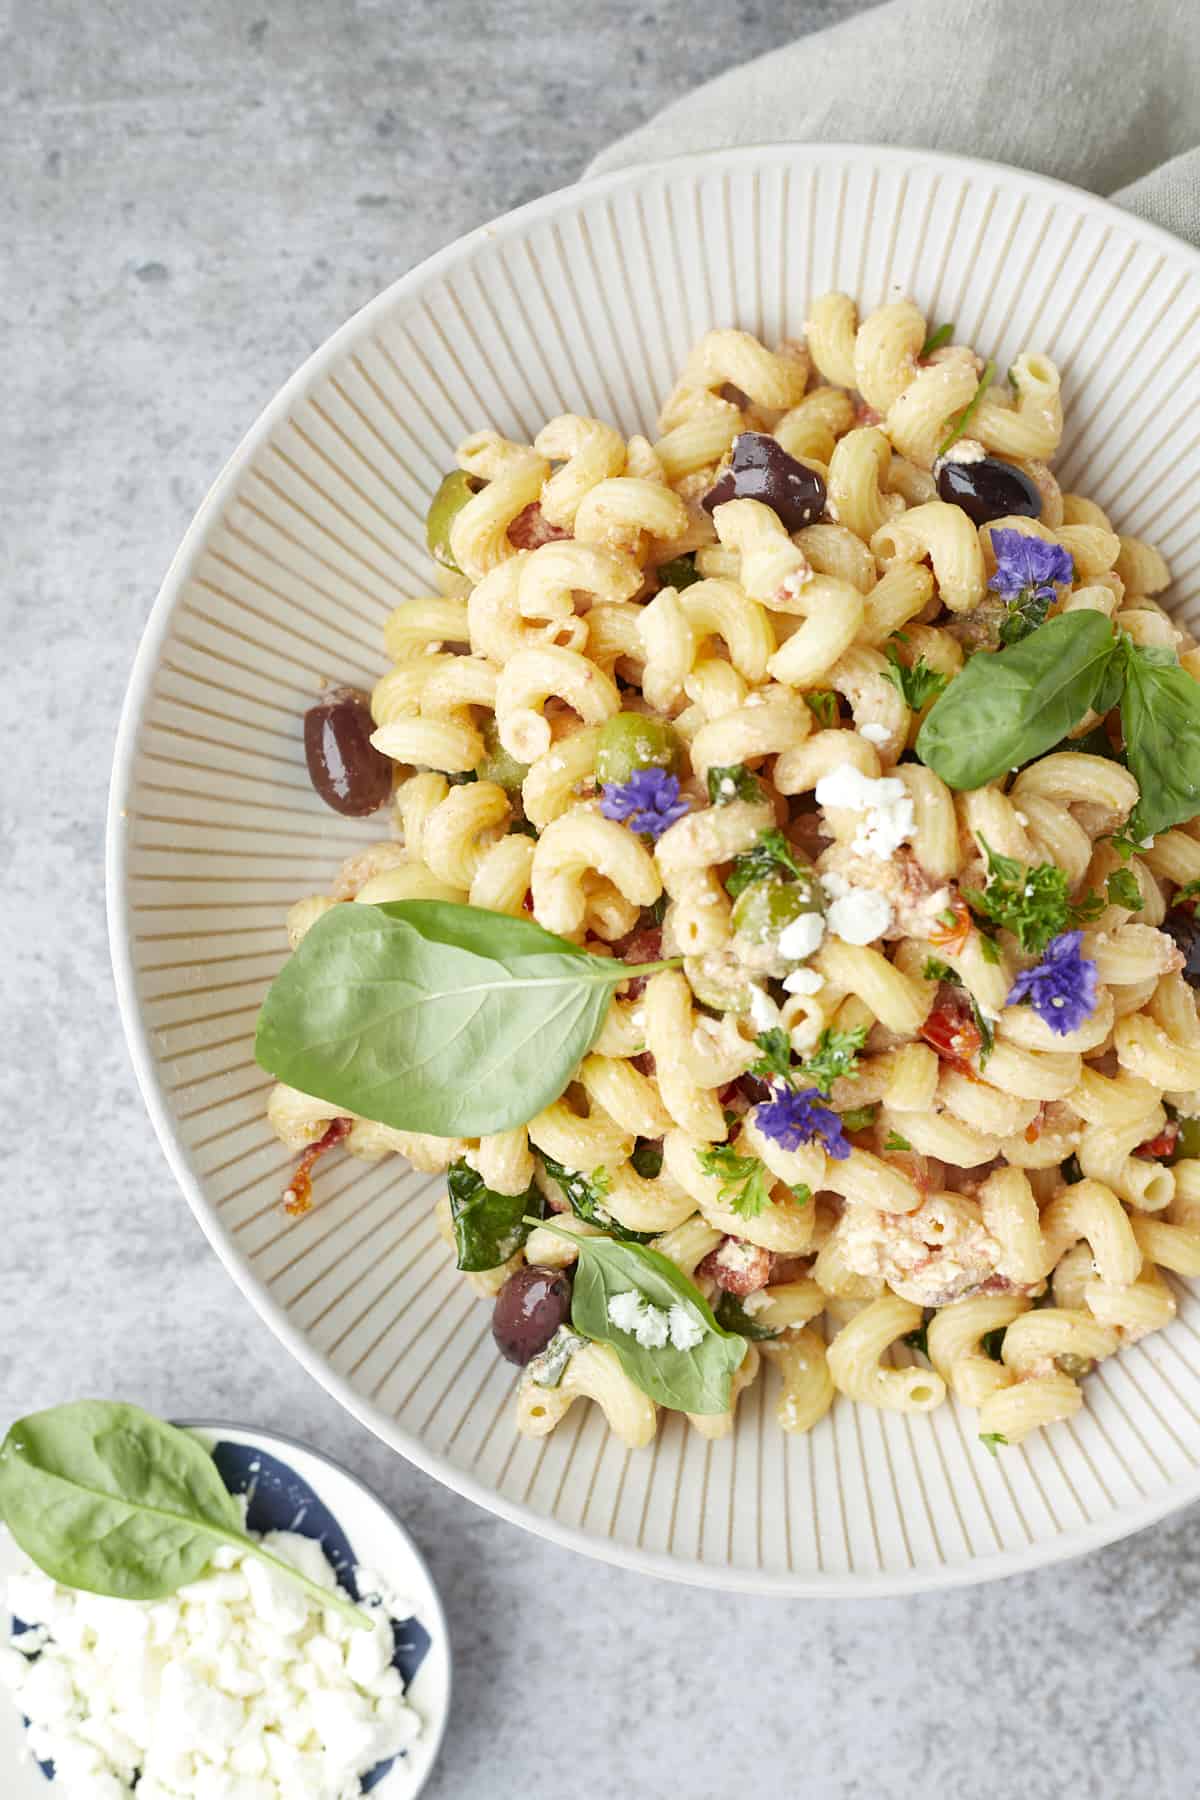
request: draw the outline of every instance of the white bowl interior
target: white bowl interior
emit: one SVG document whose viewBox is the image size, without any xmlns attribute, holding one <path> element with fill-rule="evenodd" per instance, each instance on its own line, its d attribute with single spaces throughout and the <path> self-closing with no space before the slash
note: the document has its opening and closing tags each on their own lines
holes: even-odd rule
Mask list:
<svg viewBox="0 0 1200 1800">
<path fill-rule="evenodd" d="M 995 1461 L 977 1443 L 974 1415 L 950 1406 L 914 1419 L 840 1405 L 808 1438 L 778 1432 L 769 1381 L 751 1391 L 734 1438 L 707 1443 L 671 1417 L 651 1450 L 629 1454 L 584 1404 L 541 1443 L 516 1440 L 509 1423 L 514 1372 L 492 1352 L 489 1313 L 453 1272 L 430 1216 L 439 1180 L 348 1159 L 322 1166 L 314 1210 L 293 1220 L 278 1205 L 291 1160 L 262 1120 L 270 1080 L 252 1060 L 255 1013 L 286 952 L 282 915 L 294 897 L 324 890 L 340 858 L 381 831 L 331 814 L 310 789 L 303 762 L 301 714 L 329 677 L 370 685 L 386 665 L 379 631 L 391 607 L 431 587 L 422 516 L 458 439 L 485 423 L 527 440 L 543 420 L 567 409 L 646 429 L 692 341 L 712 323 L 738 323 L 770 340 L 802 331 L 808 297 L 839 286 L 868 306 L 905 293 L 1005 365 L 1025 346 L 1046 350 L 1064 369 L 1067 427 L 1059 475 L 1162 548 L 1176 572 L 1171 604 L 1190 622 L 1200 616 L 1200 536 L 1192 496 L 1200 471 L 1195 344 L 1200 258 L 1175 241 L 1083 194 L 1016 172 L 932 155 L 844 148 L 771 148 L 680 160 L 548 197 L 433 258 L 362 311 L 292 380 L 243 443 L 201 510 L 164 584 L 132 681 L 118 750 L 110 828 L 110 911 L 119 994 L 139 1078 L 173 1168 L 208 1234 L 249 1297 L 324 1384 L 400 1451 L 483 1504 L 573 1545 L 688 1580 L 793 1592 L 864 1592 L 975 1579 L 1068 1554 L 1136 1527 L 1200 1492 L 1200 1305 L 1181 1285 L 1178 1322 L 1108 1362 L 1086 1383 L 1086 1411 Z"/>
</svg>

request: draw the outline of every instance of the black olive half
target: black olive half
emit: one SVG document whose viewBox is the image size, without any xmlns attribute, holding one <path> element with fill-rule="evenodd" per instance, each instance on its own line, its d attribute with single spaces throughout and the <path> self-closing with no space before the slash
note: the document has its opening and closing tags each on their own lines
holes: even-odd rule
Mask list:
<svg viewBox="0 0 1200 1800">
<path fill-rule="evenodd" d="M 826 486 L 821 476 L 789 455 L 773 437 L 765 433 L 743 432 L 733 441 L 731 461 L 701 503 L 710 514 L 716 506 L 739 497 L 758 500 L 773 509 L 789 534 L 817 521 L 826 506 Z"/>
<path fill-rule="evenodd" d="M 936 478 L 938 492 L 941 500 L 958 505 L 978 527 L 1007 516 L 1040 517 L 1043 497 L 1033 480 L 1017 467 L 995 458 L 986 456 L 974 461 L 943 460 L 938 468 Z"/>
</svg>

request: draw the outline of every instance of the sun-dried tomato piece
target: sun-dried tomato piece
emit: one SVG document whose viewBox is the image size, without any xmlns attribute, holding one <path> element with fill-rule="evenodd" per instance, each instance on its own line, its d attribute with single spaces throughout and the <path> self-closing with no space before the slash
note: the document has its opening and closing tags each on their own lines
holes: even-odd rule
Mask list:
<svg viewBox="0 0 1200 1800">
<path fill-rule="evenodd" d="M 1166 1158 L 1174 1153 L 1179 1133 L 1178 1122 L 1171 1120 L 1157 1135 L 1137 1146 L 1134 1155 L 1147 1158 Z"/>
<path fill-rule="evenodd" d="M 738 1297 L 744 1297 L 765 1287 L 770 1279 L 772 1254 L 762 1247 L 734 1237 L 726 1237 L 720 1245 L 706 1256 L 697 1267 L 696 1276 L 715 1280 L 718 1287 Z"/>
<path fill-rule="evenodd" d="M 960 992 L 943 987 L 942 996 L 920 1029 L 921 1038 L 934 1049 L 939 1058 L 967 1072 L 973 1072 L 971 1065 L 982 1046 L 982 1037 L 972 1015 L 969 1002 Z"/>
</svg>

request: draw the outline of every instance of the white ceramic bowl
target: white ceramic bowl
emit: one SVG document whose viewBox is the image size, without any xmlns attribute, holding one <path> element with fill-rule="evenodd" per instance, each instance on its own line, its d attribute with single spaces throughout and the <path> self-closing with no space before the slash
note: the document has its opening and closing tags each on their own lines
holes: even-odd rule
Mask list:
<svg viewBox="0 0 1200 1800">
<path fill-rule="evenodd" d="M 319 1540 L 339 1575 L 357 1566 L 374 1571 L 398 1601 L 396 1664 L 404 1675 L 407 1699 L 422 1718 L 422 1734 L 404 1754 L 366 1776 L 372 1800 L 416 1800 L 434 1765 L 445 1733 L 451 1697 L 451 1650 L 443 1608 L 422 1555 L 398 1519 L 362 1482 L 313 1447 L 273 1432 L 210 1421 L 181 1421 L 212 1451 L 229 1492 L 250 1495 L 248 1525 L 254 1531 L 290 1530 Z M 0 1791 L 6 1800 L 46 1800 L 59 1791 L 28 1753 L 23 1724 L 6 1690 L 0 1690 Z M 0 1530 L 0 1642 L 7 1642 L 13 1625 L 4 1600 L 5 1579 L 26 1561 L 8 1533 Z"/>
<path fill-rule="evenodd" d="M 904 293 L 1005 365 L 1025 345 L 1045 349 L 1064 369 L 1068 425 L 1059 471 L 1172 560 L 1175 608 L 1193 620 L 1200 611 L 1196 341 L 1200 257 L 1166 235 L 1087 195 L 1021 172 L 934 155 L 840 146 L 759 148 L 669 162 L 554 194 L 470 235 L 410 273 L 353 318 L 290 381 L 244 440 L 201 508 L 164 582 L 134 669 L 116 754 L 109 834 L 109 913 L 119 999 L 139 1080 L 167 1156 L 201 1224 L 238 1283 L 294 1354 L 349 1409 L 410 1459 L 479 1503 L 552 1539 L 638 1568 L 713 1585 L 787 1593 L 867 1594 L 975 1580 L 1052 1561 L 1131 1531 L 1200 1493 L 1200 1306 L 1184 1293 L 1178 1323 L 1104 1364 L 1086 1383 L 1086 1411 L 995 1461 L 977 1445 L 974 1417 L 949 1406 L 912 1419 L 842 1405 L 809 1437 L 788 1439 L 775 1428 L 768 1384 L 754 1390 L 731 1439 L 709 1444 L 670 1418 L 652 1449 L 629 1455 L 583 1404 L 545 1441 L 517 1441 L 509 1424 L 514 1372 L 492 1352 L 488 1312 L 453 1273 L 430 1217 L 437 1180 L 352 1161 L 322 1167 L 314 1211 L 289 1220 L 277 1204 L 290 1160 L 262 1121 L 269 1082 L 251 1056 L 255 1012 L 286 951 L 281 919 L 292 898 L 324 889 L 338 860 L 380 828 L 337 818 L 313 795 L 303 766 L 301 714 L 327 676 L 369 685 L 385 667 L 379 627 L 393 604 L 429 585 L 422 515 L 458 439 L 485 422 L 522 439 L 563 409 L 612 418 L 624 432 L 647 428 L 690 344 L 710 324 L 738 323 L 769 339 L 801 331 L 808 297 L 839 286 L 868 306 Z"/>
</svg>

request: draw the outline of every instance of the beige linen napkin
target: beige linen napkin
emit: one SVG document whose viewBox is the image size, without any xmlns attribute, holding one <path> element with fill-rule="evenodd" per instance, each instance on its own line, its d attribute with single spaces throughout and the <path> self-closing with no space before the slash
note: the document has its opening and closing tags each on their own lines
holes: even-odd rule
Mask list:
<svg viewBox="0 0 1200 1800">
<path fill-rule="evenodd" d="M 815 141 L 878 143 L 967 154 L 1040 172 L 1094 191 L 1200 247 L 1200 0 L 895 0 L 730 71 L 674 104 L 596 158 L 589 175 L 689 152 L 768 142 Z"/>
</svg>

